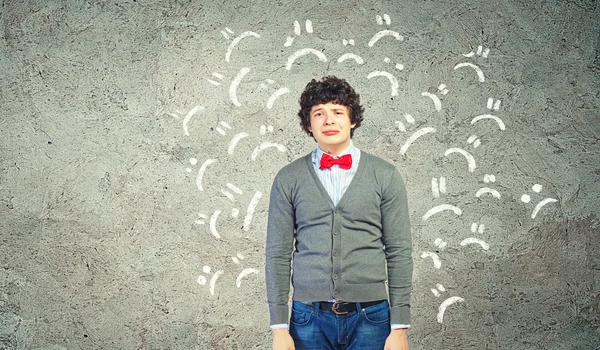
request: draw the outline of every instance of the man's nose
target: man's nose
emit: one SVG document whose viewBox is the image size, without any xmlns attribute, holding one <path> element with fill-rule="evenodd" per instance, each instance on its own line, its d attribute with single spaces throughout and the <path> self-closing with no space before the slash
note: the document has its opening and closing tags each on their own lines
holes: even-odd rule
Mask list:
<svg viewBox="0 0 600 350">
<path fill-rule="evenodd" d="M 327 111 L 325 114 L 324 124 L 325 123 L 327 125 L 333 124 L 334 123 L 333 116 L 333 112 Z"/>
</svg>

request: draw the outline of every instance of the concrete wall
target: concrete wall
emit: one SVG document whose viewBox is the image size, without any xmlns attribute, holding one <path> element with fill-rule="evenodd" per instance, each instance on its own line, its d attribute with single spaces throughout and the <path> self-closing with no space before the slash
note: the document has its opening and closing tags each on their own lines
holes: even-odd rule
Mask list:
<svg viewBox="0 0 600 350">
<path fill-rule="evenodd" d="M 264 243 L 270 183 L 280 167 L 314 149 L 314 141 L 301 132 L 296 115 L 298 97 L 308 80 L 330 74 L 346 77 L 361 95 L 367 117 L 353 140 L 359 148 L 395 163 L 409 188 L 415 264 L 410 339 L 411 349 L 598 349 L 600 345 L 600 220 L 598 214 L 600 171 L 600 99 L 599 12 L 594 1 L 303 1 L 294 4 L 277 0 L 210 2 L 165 0 L 1 1 L 0 92 L 0 349 L 267 349 L 271 342 L 264 284 Z"/>
</svg>

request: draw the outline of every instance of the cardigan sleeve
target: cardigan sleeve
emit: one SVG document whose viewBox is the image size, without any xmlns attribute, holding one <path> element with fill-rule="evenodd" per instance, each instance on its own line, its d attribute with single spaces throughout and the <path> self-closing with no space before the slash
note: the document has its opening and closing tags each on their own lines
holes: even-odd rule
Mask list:
<svg viewBox="0 0 600 350">
<path fill-rule="evenodd" d="M 266 259 L 265 271 L 267 296 L 270 314 L 270 325 L 288 324 L 288 308 L 290 288 L 291 263 L 294 240 L 294 229 L 295 223 L 290 184 L 283 184 L 281 173 L 275 177 L 271 190 L 269 205 L 265 255 Z"/>
<path fill-rule="evenodd" d="M 395 167 L 389 177 L 389 182 L 382 192 L 381 212 L 383 239 L 387 262 L 388 284 L 390 303 L 390 324 L 410 324 L 410 298 L 412 282 L 413 265 L 412 256 L 412 242 L 407 197 L 406 191 L 403 180 Z"/>
</svg>

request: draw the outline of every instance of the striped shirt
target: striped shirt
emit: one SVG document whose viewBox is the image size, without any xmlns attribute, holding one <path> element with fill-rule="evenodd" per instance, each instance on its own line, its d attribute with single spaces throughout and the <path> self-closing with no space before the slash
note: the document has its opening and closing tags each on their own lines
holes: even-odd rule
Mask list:
<svg viewBox="0 0 600 350">
<path fill-rule="evenodd" d="M 330 197 L 335 206 L 336 206 L 350 184 L 358 168 L 360 157 L 360 150 L 353 145 L 352 141 L 350 141 L 350 145 L 340 154 L 333 158 L 338 158 L 343 155 L 350 154 L 352 158 L 352 165 L 350 169 L 346 170 L 342 169 L 337 165 L 332 166 L 331 168 L 325 169 L 320 169 L 320 160 L 325 151 L 318 147 L 312 152 L 312 162 L 317 175 Z"/>
</svg>

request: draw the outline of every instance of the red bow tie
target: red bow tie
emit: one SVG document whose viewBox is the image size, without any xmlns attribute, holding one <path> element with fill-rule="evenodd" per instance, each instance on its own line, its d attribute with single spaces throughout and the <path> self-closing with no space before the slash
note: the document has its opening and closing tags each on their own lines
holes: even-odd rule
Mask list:
<svg viewBox="0 0 600 350">
<path fill-rule="evenodd" d="M 331 168 L 332 166 L 337 164 L 342 169 L 347 170 L 351 168 L 352 164 L 352 157 L 349 153 L 338 158 L 335 158 L 329 155 L 324 153 L 321 158 L 320 163 L 320 168 L 324 169 Z"/>
</svg>

